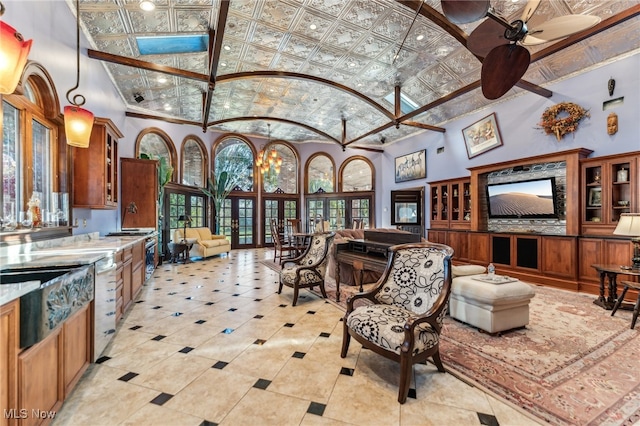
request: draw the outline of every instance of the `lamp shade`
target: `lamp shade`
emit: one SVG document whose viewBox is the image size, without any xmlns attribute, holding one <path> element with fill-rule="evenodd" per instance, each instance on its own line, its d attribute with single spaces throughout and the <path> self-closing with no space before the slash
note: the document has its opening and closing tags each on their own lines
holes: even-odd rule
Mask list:
<svg viewBox="0 0 640 426">
<path fill-rule="evenodd" d="M 180 215 L 177 220 L 180 221 L 184 221 L 186 223 L 191 221 L 191 218 L 189 216 L 185 215 Z"/>
<path fill-rule="evenodd" d="M 617 226 L 613 232 L 613 234 L 618 235 L 623 235 L 627 236 L 640 237 L 640 213 L 622 213 L 618 222 Z"/>
<path fill-rule="evenodd" d="M 0 94 L 10 94 L 14 92 L 19 81 L 26 62 L 32 44 L 32 40 L 25 41 L 20 34 L 12 27 L 4 22 L 0 21 L 0 59 Z"/>
<path fill-rule="evenodd" d="M 65 132 L 66 132 L 67 144 L 75 147 L 86 148 L 89 146 L 90 142 L 91 133 L 94 121 L 94 117 L 93 113 L 78 106 L 73 105 L 71 106 L 65 106 L 64 110 Z"/>
</svg>

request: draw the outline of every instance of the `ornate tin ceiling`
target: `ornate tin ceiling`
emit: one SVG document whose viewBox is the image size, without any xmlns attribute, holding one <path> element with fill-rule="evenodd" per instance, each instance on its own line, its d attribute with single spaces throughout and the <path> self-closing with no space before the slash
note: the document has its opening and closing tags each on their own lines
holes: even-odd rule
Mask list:
<svg viewBox="0 0 640 426">
<path fill-rule="evenodd" d="M 139 0 L 80 0 L 80 14 L 83 28 L 92 46 L 90 57 L 103 61 L 131 116 L 160 117 L 168 121 L 185 122 L 215 130 L 267 136 L 267 121 L 271 122 L 271 138 L 294 142 L 328 141 L 370 148 L 381 148 L 381 139 L 391 142 L 419 132 L 440 130 L 449 120 L 487 106 L 491 101 L 484 98 L 479 87 L 481 61 L 465 48 L 466 37 L 481 21 L 457 27 L 444 19 L 439 0 L 426 0 L 416 15 L 420 1 L 356 0 L 157 0 L 155 11 L 145 12 L 139 8 Z M 593 35 L 550 55 L 554 48 L 552 43 L 531 47 L 532 62 L 523 80 L 541 86 L 638 49 L 640 30 L 637 1 L 549 0 L 542 3 L 529 23 L 531 27 L 554 17 L 569 14 L 589 14 L 616 21 Z M 208 52 L 141 55 L 136 40 L 139 36 L 170 35 L 207 35 L 211 28 L 210 46 L 213 52 L 220 52 L 211 60 L 215 69 L 209 70 Z M 394 88 L 399 85 L 402 92 L 425 111 L 412 117 L 405 117 L 394 105 Z M 527 0 L 492 0 L 493 7 L 508 20 L 518 19 Z M 516 86 L 498 101 L 518 95 L 525 90 Z M 449 31 L 437 24 L 439 19 L 449 26 Z M 632 17 L 622 20 L 621 15 L 626 11 Z M 68 0 L 71 10 L 75 13 L 74 1 Z M 202 115 L 209 109 L 207 121 Z"/>
</svg>

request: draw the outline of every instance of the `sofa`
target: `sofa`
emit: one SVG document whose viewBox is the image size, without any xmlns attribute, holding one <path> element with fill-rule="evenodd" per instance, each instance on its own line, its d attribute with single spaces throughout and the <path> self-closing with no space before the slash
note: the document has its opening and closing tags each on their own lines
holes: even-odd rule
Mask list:
<svg viewBox="0 0 640 426">
<path fill-rule="evenodd" d="M 200 257 L 204 258 L 223 253 L 229 253 L 231 249 L 231 244 L 225 235 L 218 235 L 212 234 L 209 228 L 205 227 L 197 227 L 193 228 L 186 228 L 186 239 L 183 233 L 183 229 L 176 229 L 173 234 L 172 242 L 179 242 L 184 240 L 193 245 L 190 250 L 189 257 Z"/>
</svg>

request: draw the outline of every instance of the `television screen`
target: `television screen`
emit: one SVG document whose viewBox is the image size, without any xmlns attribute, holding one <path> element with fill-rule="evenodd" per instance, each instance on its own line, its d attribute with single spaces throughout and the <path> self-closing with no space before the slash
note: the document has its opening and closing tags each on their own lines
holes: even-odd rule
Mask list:
<svg viewBox="0 0 640 426">
<path fill-rule="evenodd" d="M 489 218 L 557 218 L 555 177 L 548 178 L 531 180 L 487 185 L 487 194 L 489 214 Z"/>
</svg>

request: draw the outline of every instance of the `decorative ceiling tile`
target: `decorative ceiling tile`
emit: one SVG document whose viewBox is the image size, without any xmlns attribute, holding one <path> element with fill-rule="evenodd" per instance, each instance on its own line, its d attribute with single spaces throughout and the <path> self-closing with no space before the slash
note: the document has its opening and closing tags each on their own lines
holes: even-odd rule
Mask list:
<svg viewBox="0 0 640 426">
<path fill-rule="evenodd" d="M 263 25 L 258 24 L 254 33 L 251 41 L 256 44 L 265 47 L 276 50 L 278 49 L 284 37 L 284 33 L 276 29 Z"/>
<path fill-rule="evenodd" d="M 334 26 L 331 33 L 326 37 L 325 41 L 335 47 L 344 49 L 348 49 L 356 43 L 362 36 L 363 32 L 352 27 L 344 25 L 340 25 L 338 26 Z"/>
<path fill-rule="evenodd" d="M 282 52 L 295 56 L 305 61 L 313 52 L 316 49 L 317 43 L 311 40 L 306 39 L 299 36 L 293 35 L 287 41 L 286 45 L 282 48 Z"/>
<path fill-rule="evenodd" d="M 108 10 L 97 12 L 82 12 L 82 9 L 80 14 L 83 25 L 91 35 L 97 33 L 102 35 L 109 34 L 122 34 L 126 33 L 125 26 L 118 11 L 112 11 Z"/>
<path fill-rule="evenodd" d="M 343 0 L 311 0 L 310 5 L 313 8 L 333 16 L 333 17 L 337 17 L 348 3 Z"/>
<path fill-rule="evenodd" d="M 386 16 L 384 20 L 377 23 L 377 25 L 373 30 L 374 33 L 379 34 L 393 41 L 396 41 L 400 43 L 411 26 L 412 18 L 405 14 L 402 14 L 395 11 Z"/>
<path fill-rule="evenodd" d="M 126 56 L 137 56 L 137 46 L 134 50 L 129 40 L 126 36 L 112 36 L 110 37 L 104 37 L 94 40 L 95 44 L 95 49 L 104 52 Z"/>
<path fill-rule="evenodd" d="M 235 0 L 229 2 L 229 15 L 235 14 L 244 15 L 245 18 L 253 18 L 257 7 L 259 8 L 259 2 L 252 0 Z"/>
<path fill-rule="evenodd" d="M 348 2 L 349 6 L 348 10 L 344 14 L 344 19 L 354 24 L 369 30 L 384 11 L 385 13 L 386 7 L 372 0 L 352 0 Z"/>
<path fill-rule="evenodd" d="M 181 32 L 201 32 L 205 33 L 209 31 L 210 22 L 214 22 L 212 18 L 213 13 L 217 15 L 217 11 L 212 9 L 208 10 L 200 10 L 202 11 L 187 9 L 176 10 L 176 22 L 177 28 L 179 28 Z"/>
<path fill-rule="evenodd" d="M 361 56 L 365 56 L 371 59 L 377 58 L 377 56 L 391 45 L 391 43 L 379 38 L 373 36 L 369 36 L 364 39 L 357 45 L 353 51 Z"/>
<path fill-rule="evenodd" d="M 283 2 L 271 0 L 273 1 L 267 1 L 262 9 L 262 13 L 260 19 L 270 23 L 275 26 L 284 31 L 288 29 L 298 9 Z"/>
<path fill-rule="evenodd" d="M 166 10 L 156 9 L 152 12 L 144 12 L 138 9 L 139 10 L 132 10 L 128 11 L 129 18 L 131 23 L 132 29 L 135 33 L 147 33 L 156 32 L 167 33 L 175 31 L 170 26 L 169 12 Z"/>
</svg>

